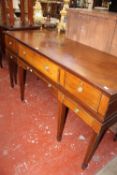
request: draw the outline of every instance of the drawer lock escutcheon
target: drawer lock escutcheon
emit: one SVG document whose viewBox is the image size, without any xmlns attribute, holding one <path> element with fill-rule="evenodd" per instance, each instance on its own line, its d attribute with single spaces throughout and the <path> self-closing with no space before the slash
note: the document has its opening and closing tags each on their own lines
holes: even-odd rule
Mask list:
<svg viewBox="0 0 117 175">
<path fill-rule="evenodd" d="M 52 86 L 52 84 L 49 83 L 48 86 L 50 89 Z"/>
<path fill-rule="evenodd" d="M 26 54 L 26 52 L 24 50 L 23 53 L 24 57 Z"/>
<path fill-rule="evenodd" d="M 45 66 L 45 70 L 48 71 L 49 70 L 49 66 Z"/>
<path fill-rule="evenodd" d="M 29 67 L 27 67 L 27 71 L 28 69 L 31 73 L 32 72 L 34 71 Z"/>
<path fill-rule="evenodd" d="M 75 111 L 73 112 L 78 113 L 79 111 L 79 109 L 77 108 L 73 110 Z"/>
<path fill-rule="evenodd" d="M 83 88 L 84 87 L 80 86 L 77 88 L 77 92 L 82 93 L 83 92 Z"/>
<path fill-rule="evenodd" d="M 84 89 L 83 86 L 83 82 L 80 82 L 80 83 L 77 89 L 77 92 L 82 93 Z"/>
</svg>

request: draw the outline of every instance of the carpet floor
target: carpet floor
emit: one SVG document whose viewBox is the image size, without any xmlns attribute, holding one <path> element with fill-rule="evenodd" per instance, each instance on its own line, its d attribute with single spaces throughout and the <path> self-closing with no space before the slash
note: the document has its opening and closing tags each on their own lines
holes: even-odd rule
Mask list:
<svg viewBox="0 0 117 175">
<path fill-rule="evenodd" d="M 117 156 L 117 142 L 113 142 L 113 138 L 114 134 L 110 130 L 105 134 L 104 138 L 98 148 L 89 165 L 87 169 L 83 171 L 81 168 L 81 166 L 89 141 L 90 137 L 92 133 L 91 129 L 77 116 L 70 110 L 65 127 L 62 140 L 61 142 L 57 142 L 56 138 L 57 124 L 57 100 L 53 94 L 51 89 L 47 85 L 46 83 L 39 79 L 35 75 L 28 73 L 27 77 L 27 81 L 25 91 L 25 99 L 22 103 L 20 99 L 19 86 L 17 85 L 13 88 L 10 87 L 8 70 L 6 62 L 3 69 L 0 68 L 0 175 L 94 175 L 110 161 Z"/>
</svg>

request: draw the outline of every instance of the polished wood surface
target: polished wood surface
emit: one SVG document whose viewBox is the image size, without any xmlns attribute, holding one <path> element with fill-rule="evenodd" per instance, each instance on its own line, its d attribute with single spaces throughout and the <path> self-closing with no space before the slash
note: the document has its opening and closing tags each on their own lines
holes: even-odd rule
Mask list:
<svg viewBox="0 0 117 175">
<path fill-rule="evenodd" d="M 117 56 L 117 22 L 115 28 L 115 29 L 112 42 L 111 51 L 110 53 Z"/>
<path fill-rule="evenodd" d="M 58 80 L 59 67 L 55 64 L 49 61 L 43 56 L 38 54 L 26 47 L 21 44 L 19 44 L 19 56 L 26 61 L 28 60 L 28 63 L 34 67 L 38 70 L 40 71 L 47 76 L 50 76 L 48 77 L 52 79 L 52 80 L 57 82 Z"/>
<path fill-rule="evenodd" d="M 94 88 L 90 85 L 84 81 L 80 78 L 78 78 L 70 73 L 69 73 L 66 71 L 64 75 L 64 84 L 62 84 L 63 87 L 72 94 L 82 101 L 84 104 L 88 104 L 93 110 L 97 111 L 100 101 L 101 95 L 102 95 L 101 91 L 98 91 L 100 90 Z"/>
<path fill-rule="evenodd" d="M 82 78 L 90 83 L 97 88 L 100 89 L 110 96 L 115 95 L 116 95 L 117 91 L 117 84 L 115 83 L 117 79 L 117 71 L 116 67 L 117 65 L 117 61 L 116 57 L 110 55 L 87 46 L 73 41 L 64 37 L 64 35 L 60 35 L 59 37 L 56 32 L 52 32 L 46 31 L 47 32 L 41 31 L 41 32 L 37 30 L 38 31 L 29 31 L 11 32 L 7 32 L 7 34 L 18 40 L 22 43 L 23 43 L 30 48 L 31 48 L 38 53 L 40 53 L 47 57 L 53 62 L 54 62 L 58 64 L 67 69 L 75 75 L 76 75 Z"/>
<path fill-rule="evenodd" d="M 117 23 L 117 14 L 115 13 L 110 12 L 106 11 L 102 11 L 102 12 L 94 10 L 89 11 L 85 9 L 86 10 L 80 9 L 69 9 L 68 14 L 67 31 L 66 35 L 68 38 L 81 43 L 97 49 L 111 54 L 117 56 L 117 52 L 115 48 L 116 47 L 117 47 L 116 39 L 117 37 L 116 27 Z"/>
<path fill-rule="evenodd" d="M 63 103 L 77 114 L 78 116 L 79 117 L 92 128 L 93 128 L 96 133 L 98 133 L 101 127 L 101 123 L 98 121 L 88 113 L 86 112 L 88 111 L 84 110 L 85 109 L 81 107 L 80 104 L 74 102 L 65 96 L 63 94 Z M 87 121 L 86 119 L 87 117 Z"/>
<path fill-rule="evenodd" d="M 14 51 L 16 53 L 18 53 L 18 45 L 13 38 L 12 38 L 8 36 L 6 36 L 5 39 L 5 43 L 7 43 L 7 48 L 8 46 L 9 50 Z"/>
<path fill-rule="evenodd" d="M 66 38 L 64 34 L 58 35 L 56 31 L 36 30 L 34 31 L 21 31 L 5 32 L 5 36 L 6 52 L 10 56 L 7 56 L 8 60 L 11 60 L 18 64 L 19 68 L 19 82 L 20 86 L 21 100 L 24 99 L 25 77 L 26 70 L 28 70 L 41 78 L 46 81 L 52 84 L 56 89 L 58 93 L 58 99 L 59 103 L 58 108 L 58 122 L 57 139 L 61 140 L 64 127 L 67 115 L 69 109 L 73 110 L 82 120 L 92 128 L 93 136 L 89 145 L 87 152 L 84 159 L 82 167 L 86 168 L 95 151 L 103 137 L 107 129 L 113 124 L 117 121 L 117 85 L 116 81 L 117 77 L 117 59 L 116 57 L 100 51 L 79 43 Z M 14 85 L 15 71 L 12 72 L 11 64 L 9 64 L 10 75 L 11 85 Z"/>
<path fill-rule="evenodd" d="M 3 67 L 2 65 L 2 61 L 5 51 L 4 34 L 3 32 L 7 30 L 9 31 L 13 31 L 26 30 L 30 30 L 39 29 L 40 27 L 40 25 L 35 25 L 23 24 L 19 23 L 19 21 L 13 24 L 15 25 L 13 27 L 9 24 L 6 25 L 2 23 L 0 23 L 0 66 Z"/>
</svg>

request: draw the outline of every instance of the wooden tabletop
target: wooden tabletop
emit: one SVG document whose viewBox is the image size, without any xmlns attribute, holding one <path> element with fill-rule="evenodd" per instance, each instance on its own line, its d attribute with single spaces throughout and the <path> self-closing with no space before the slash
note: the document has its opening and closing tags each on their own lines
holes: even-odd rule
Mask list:
<svg viewBox="0 0 117 175">
<path fill-rule="evenodd" d="M 117 57 L 108 54 L 97 50 L 92 48 L 76 42 L 66 38 L 64 34 L 58 35 L 56 31 L 49 31 L 41 30 L 43 31 L 36 30 L 32 30 L 34 31 L 18 31 L 8 32 L 6 33 L 10 35 L 21 42 L 22 43 L 28 46 L 38 52 L 44 55 L 54 62 L 60 65 L 75 74 L 81 77 L 109 95 L 117 95 Z"/>
</svg>

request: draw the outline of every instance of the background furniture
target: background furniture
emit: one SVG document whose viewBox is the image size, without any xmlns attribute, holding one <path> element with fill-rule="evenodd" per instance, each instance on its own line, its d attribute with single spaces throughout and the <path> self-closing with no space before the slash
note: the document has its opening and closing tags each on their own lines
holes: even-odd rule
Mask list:
<svg viewBox="0 0 117 175">
<path fill-rule="evenodd" d="M 97 49 L 113 55 L 117 56 L 117 13 L 107 12 L 100 12 L 95 10 L 89 11 L 85 9 L 84 10 L 76 9 L 69 9 L 68 14 L 68 19 L 66 37 L 73 40 L 81 43 L 86 45 Z"/>
<path fill-rule="evenodd" d="M 117 12 L 117 1 L 113 0 L 111 0 L 111 3 L 109 9 L 110 11 Z"/>
<path fill-rule="evenodd" d="M 40 25 L 35 25 L 33 19 L 33 1 L 31 0 L 27 0 L 28 3 L 27 4 L 28 13 L 26 14 L 25 11 L 25 7 L 26 9 L 25 5 L 26 0 L 24 1 L 25 0 L 20 0 L 20 14 L 21 12 L 20 18 L 17 19 L 19 20 L 15 20 L 14 13 L 15 15 L 13 5 L 13 0 L 0 0 L 1 9 L 2 15 L 1 13 L 2 20 L 0 24 L 0 38 L 1 36 L 0 45 L 0 65 L 2 68 L 2 59 L 5 51 L 4 48 L 5 48 L 4 41 L 4 35 L 3 33 L 6 29 L 7 31 L 20 30 L 24 30 L 29 29 L 27 30 L 34 29 L 39 29 L 40 27 Z M 27 16 L 28 17 L 26 21 L 26 16 L 27 14 Z"/>
<path fill-rule="evenodd" d="M 42 0 L 41 2 L 43 13 L 44 16 L 48 16 L 48 15 L 52 17 L 59 18 L 60 18 L 60 10 L 62 9 L 63 3 L 62 1 L 56 1 L 50 0 L 51 1 L 46 0 L 48 1 L 43 0 L 45 1 Z"/>
<path fill-rule="evenodd" d="M 4 25 L 8 25 L 12 27 L 15 25 L 14 10 L 13 4 L 13 0 L 3 0 L 5 1 L 0 0 L 1 9 L 2 15 L 2 24 Z M 26 16 L 25 9 L 26 7 L 25 8 L 26 3 L 28 7 L 27 6 L 28 12 L 27 14 L 28 18 L 27 23 L 28 25 L 32 25 L 34 24 L 33 19 L 33 1 L 31 0 L 27 0 L 27 3 L 26 2 L 25 4 L 26 0 L 20 0 L 20 9 L 21 17 L 19 22 L 20 26 L 21 24 L 25 24 L 26 22 Z"/>
</svg>

